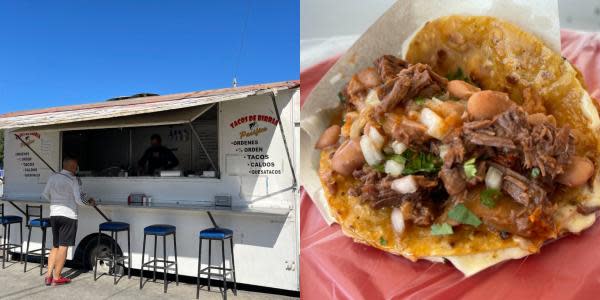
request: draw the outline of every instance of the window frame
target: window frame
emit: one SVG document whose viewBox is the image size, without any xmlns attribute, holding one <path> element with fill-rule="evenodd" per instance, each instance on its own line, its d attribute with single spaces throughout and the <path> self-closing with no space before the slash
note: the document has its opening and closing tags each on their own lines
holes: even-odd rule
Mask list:
<svg viewBox="0 0 600 300">
<path fill-rule="evenodd" d="M 222 148 L 221 145 L 221 107 L 220 102 L 215 102 L 217 103 L 208 104 L 209 106 L 205 111 L 198 115 L 188 122 L 184 122 L 169 124 L 150 125 L 104 128 L 84 128 L 72 130 L 59 130 L 59 162 L 62 162 L 63 158 L 64 133 L 68 131 L 79 131 L 90 130 L 113 129 L 136 128 L 159 126 L 181 125 L 187 127 L 211 109 L 216 106 L 217 116 L 216 121 L 217 143 L 217 156 L 215 161 L 213 161 L 217 169 L 215 177 L 187 177 L 183 176 L 179 177 L 142 176 L 113 177 L 107 176 L 81 176 L 80 178 L 84 181 L 114 181 L 116 180 L 139 181 L 167 180 L 175 182 L 198 182 L 200 181 L 215 182 L 222 180 L 221 168 L 222 170 L 221 161 Z M 128 148 L 129 156 L 133 155 L 132 151 L 133 149 L 132 136 L 131 138 L 132 131 L 129 132 L 129 143 Z M 199 150 L 207 156 L 210 154 L 201 149 Z M 193 134 L 191 135 L 195 136 L 191 139 L 198 141 L 198 137 Z"/>
</svg>

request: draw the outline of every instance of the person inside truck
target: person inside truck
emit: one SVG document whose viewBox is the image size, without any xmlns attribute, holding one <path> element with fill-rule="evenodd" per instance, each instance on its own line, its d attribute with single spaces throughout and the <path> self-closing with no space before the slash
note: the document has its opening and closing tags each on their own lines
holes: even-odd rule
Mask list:
<svg viewBox="0 0 600 300">
<path fill-rule="evenodd" d="M 153 134 L 151 137 L 151 145 L 145 152 L 142 158 L 139 160 L 138 165 L 140 169 L 140 173 L 144 175 L 149 175 L 153 176 L 157 174 L 154 173 L 163 170 L 168 170 L 172 169 L 178 165 L 179 161 L 172 151 L 166 147 L 162 145 L 162 141 L 161 136 L 157 134 Z"/>
<path fill-rule="evenodd" d="M 65 263 L 69 246 L 75 246 L 76 235 L 78 223 L 78 206 L 91 205 L 95 205 L 95 200 L 92 198 L 87 198 L 81 189 L 81 181 L 75 175 L 78 169 L 78 163 L 76 159 L 72 157 L 66 156 L 63 160 L 63 169 L 59 172 L 54 173 L 49 178 L 42 194 L 42 196 L 50 201 L 50 221 L 52 230 L 53 242 L 53 246 L 50 252 L 48 260 L 48 268 L 45 280 L 45 285 L 60 285 L 70 283 L 71 279 L 62 277 L 61 273 Z"/>
</svg>

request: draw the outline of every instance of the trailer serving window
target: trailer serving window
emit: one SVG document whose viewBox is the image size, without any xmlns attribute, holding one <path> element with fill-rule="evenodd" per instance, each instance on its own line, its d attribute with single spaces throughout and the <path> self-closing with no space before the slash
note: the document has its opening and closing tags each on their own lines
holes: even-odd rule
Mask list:
<svg viewBox="0 0 600 300">
<path fill-rule="evenodd" d="M 62 155 L 78 157 L 80 168 L 80 176 L 101 177 L 146 176 L 177 177 L 219 177 L 218 157 L 218 104 L 213 104 L 202 107 L 190 108 L 130 117 L 125 120 L 117 120 L 114 124 L 122 123 L 120 127 L 108 128 L 110 120 L 103 119 L 86 125 L 95 128 L 62 131 Z M 155 143 L 160 140 L 160 146 L 150 144 L 153 137 Z"/>
</svg>

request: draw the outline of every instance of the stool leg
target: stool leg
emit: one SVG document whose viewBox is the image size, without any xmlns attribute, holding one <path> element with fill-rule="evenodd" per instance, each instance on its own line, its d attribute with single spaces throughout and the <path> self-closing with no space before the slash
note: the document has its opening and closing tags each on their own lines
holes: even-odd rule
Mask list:
<svg viewBox="0 0 600 300">
<path fill-rule="evenodd" d="M 157 235 L 154 235 L 154 263 L 153 278 L 153 282 L 156 282 L 156 277 L 157 257 L 156 258 L 157 252 Z"/>
<path fill-rule="evenodd" d="M 98 257 L 98 253 L 96 250 L 96 253 L 94 255 L 94 281 L 98 280 L 97 279 L 97 273 Z M 103 231 L 99 230 L 98 232 L 97 239 L 96 248 L 97 250 L 100 244 L 101 232 Z"/>
<path fill-rule="evenodd" d="M 3 251 L 2 260 L 2 269 L 6 268 L 5 267 L 5 264 L 7 252 L 6 253 L 7 235 L 7 225 L 5 224 L 3 224 L 3 238 L 2 253 Z"/>
<path fill-rule="evenodd" d="M 202 238 L 199 238 L 199 242 L 198 261 L 198 267 L 197 280 L 197 284 L 196 299 L 199 299 L 200 280 L 201 274 L 201 261 L 202 243 Z"/>
<path fill-rule="evenodd" d="M 42 255 L 41 258 L 40 275 L 44 274 L 43 273 L 43 269 L 45 265 L 46 255 L 46 238 L 47 228 L 45 227 L 43 228 L 42 229 L 42 244 L 41 251 Z"/>
<path fill-rule="evenodd" d="M 177 254 L 176 237 L 176 233 L 174 233 L 173 235 L 174 249 L 175 259 L 175 263 L 176 281 L 176 285 L 177 287 L 179 282 L 178 279 L 178 263 Z"/>
<path fill-rule="evenodd" d="M 128 279 L 132 278 L 131 277 L 131 256 L 130 239 L 130 231 L 131 230 L 127 229 L 128 247 Z"/>
<path fill-rule="evenodd" d="M 237 296 L 237 291 L 235 267 L 234 252 L 234 248 L 233 239 L 231 236 L 230 240 L 231 258 L 232 269 L 233 275 L 234 293 L 235 296 Z"/>
<path fill-rule="evenodd" d="M 20 262 L 23 263 L 23 233 L 22 222 L 19 222 L 20 236 L 20 251 L 21 253 L 20 258 Z"/>
<path fill-rule="evenodd" d="M 11 224 L 8 224 L 7 241 L 8 239 L 7 243 L 10 244 L 11 242 L 10 236 L 11 232 Z M 8 249 L 7 252 L 7 258 L 10 257 L 10 249 Z"/>
<path fill-rule="evenodd" d="M 27 265 L 29 250 L 32 227 L 31 226 L 27 226 L 28 228 L 28 237 L 26 245 L 25 259 L 24 266 L 24 272 L 28 271 L 27 270 Z"/>
<path fill-rule="evenodd" d="M 209 248 L 208 271 L 208 291 L 210 291 L 211 287 L 211 257 L 212 239 L 209 239 Z"/>
<path fill-rule="evenodd" d="M 164 271 L 163 275 L 164 279 L 164 293 L 168 292 L 167 291 L 167 262 L 166 243 L 166 235 L 163 235 L 163 255 L 164 267 L 163 271 Z"/>
<path fill-rule="evenodd" d="M 113 284 L 116 284 L 117 274 L 117 264 L 118 266 L 117 257 L 117 253 L 118 236 L 118 232 L 114 232 L 113 249 L 113 253 L 112 257 L 113 261 Z M 112 233 L 111 231 L 111 235 L 112 237 Z"/>
<path fill-rule="evenodd" d="M 226 268 L 225 249 L 225 244 L 224 239 L 221 240 L 222 248 L 222 264 L 223 270 L 222 268 L 223 282 L 223 298 L 226 299 L 227 299 L 227 287 Z"/>
<path fill-rule="evenodd" d="M 142 258 L 140 274 L 140 289 L 142 289 L 143 278 L 144 266 L 144 260 L 146 244 L 146 233 L 144 233 L 143 247 L 142 254 Z"/>
</svg>

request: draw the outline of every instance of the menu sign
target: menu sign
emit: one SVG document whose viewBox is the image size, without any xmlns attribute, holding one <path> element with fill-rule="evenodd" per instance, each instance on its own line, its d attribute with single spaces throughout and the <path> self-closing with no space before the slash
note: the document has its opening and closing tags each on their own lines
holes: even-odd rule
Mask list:
<svg viewBox="0 0 600 300">
<path fill-rule="evenodd" d="M 58 155 L 57 151 L 58 133 L 23 132 L 7 134 L 7 139 L 5 155 L 5 165 L 7 177 L 14 178 L 20 178 L 23 183 L 27 182 L 31 183 L 44 184 L 52 171 L 48 167 L 37 155 L 41 156 L 45 160 L 52 165 L 57 165 Z"/>
<path fill-rule="evenodd" d="M 20 144 L 22 150 L 14 153 L 14 157 L 21 167 L 21 171 L 24 177 L 40 177 L 40 173 L 38 169 L 37 165 L 32 156 L 32 155 L 36 155 L 31 152 L 29 148 L 35 143 L 40 143 L 41 138 L 39 133 L 35 132 L 30 133 L 19 133 L 14 137 Z"/>
<path fill-rule="evenodd" d="M 266 114 L 248 114 L 237 118 L 229 123 L 229 130 L 233 130 L 233 140 L 230 141 L 232 153 L 227 154 L 227 174 L 232 175 L 278 175 L 282 174 L 283 165 L 281 157 L 274 158 L 268 151 L 273 134 L 278 123 L 277 118 Z"/>
</svg>

